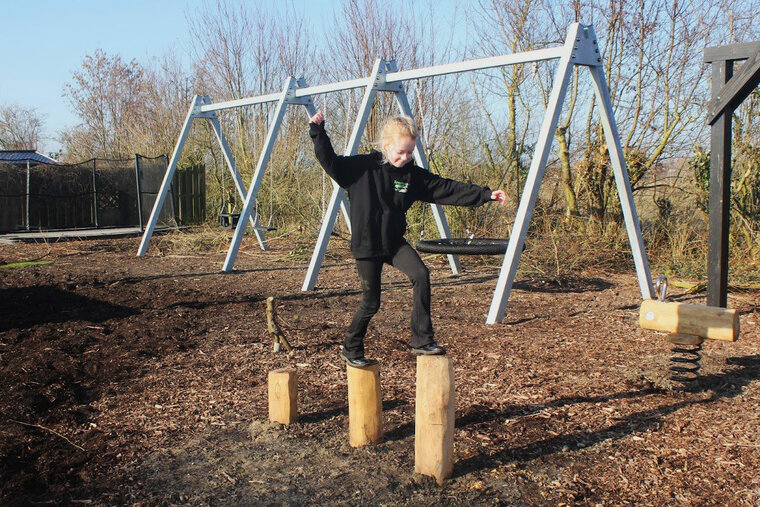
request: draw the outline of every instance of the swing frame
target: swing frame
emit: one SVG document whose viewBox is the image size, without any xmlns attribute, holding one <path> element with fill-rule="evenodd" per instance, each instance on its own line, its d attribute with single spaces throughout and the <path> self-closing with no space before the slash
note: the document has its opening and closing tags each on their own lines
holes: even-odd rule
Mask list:
<svg viewBox="0 0 760 507">
<path fill-rule="evenodd" d="M 377 92 L 392 92 L 401 114 L 413 116 L 403 82 L 422 78 L 558 59 L 553 86 L 540 129 L 534 153 L 486 321 L 490 324 L 502 322 L 527 232 L 545 170 L 558 121 L 575 65 L 587 68 L 592 78 L 602 124 L 621 205 L 642 298 L 653 299 L 653 290 L 649 266 L 607 85 L 600 52 L 593 27 L 576 23 L 569 26 L 564 45 L 537 50 L 465 61 L 409 70 L 399 71 L 394 60 L 377 59 L 370 76 L 341 82 L 307 87 L 304 79 L 288 78 L 281 92 L 211 104 L 209 97 L 196 96 L 189 110 L 138 250 L 138 256 L 145 255 L 179 158 L 193 120 L 203 118 L 210 120 L 241 195 L 244 189 L 216 115 L 216 111 L 271 102 L 277 102 L 263 147 L 222 270 L 227 273 L 232 270 L 248 221 L 252 222 L 259 244 L 265 249 L 266 241 L 252 214 L 253 205 L 287 106 L 302 105 L 310 117 L 317 113 L 311 96 L 351 89 L 364 88 L 364 94 L 344 155 L 356 155 Z M 333 180 L 333 189 L 302 288 L 304 292 L 313 288 L 340 208 L 350 232 L 351 226 L 345 192 Z M 443 209 L 439 205 L 430 204 L 441 238 L 451 238 Z M 430 170 L 421 139 L 417 138 L 414 156 L 417 166 Z M 456 254 L 447 254 L 452 273 L 457 274 L 462 270 Z"/>
</svg>

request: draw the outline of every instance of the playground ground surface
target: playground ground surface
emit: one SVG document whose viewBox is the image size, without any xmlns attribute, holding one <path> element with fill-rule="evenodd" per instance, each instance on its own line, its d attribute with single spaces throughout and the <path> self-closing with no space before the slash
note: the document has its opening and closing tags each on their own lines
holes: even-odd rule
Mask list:
<svg viewBox="0 0 760 507">
<path fill-rule="evenodd" d="M 367 355 L 380 361 L 385 431 L 383 443 L 358 449 L 348 446 L 346 367 L 339 359 L 340 340 L 360 297 L 358 280 L 344 240 L 333 239 L 315 291 L 301 292 L 310 250 L 287 239 L 272 240 L 270 252 L 262 252 L 247 238 L 233 274 L 220 274 L 225 248 L 177 253 L 166 239 L 155 239 L 146 259 L 135 258 L 139 238 L 2 245 L 0 264 L 44 260 L 0 271 L 0 504 L 347 504 L 396 505 L 483 504 L 560 505 L 757 505 L 760 501 L 760 291 L 732 291 L 728 304 L 741 312 L 742 335 L 737 343 L 705 342 L 699 379 L 684 390 L 668 378 L 670 347 L 662 335 L 637 328 L 639 291 L 633 271 L 588 271 L 563 280 L 518 276 L 504 323 L 490 327 L 484 323 L 499 268 L 478 258 L 461 258 L 467 272 L 454 278 L 441 257 L 425 257 L 432 271 L 434 320 L 438 339 L 453 357 L 457 392 L 454 476 L 442 486 L 414 472 L 414 360 L 407 350 L 411 289 L 402 275 L 389 268 L 384 275 L 383 304 L 367 335 Z M 287 427 L 267 423 L 267 371 L 288 366 L 299 374 L 299 421 Z M 291 356 L 274 352 L 266 328 L 265 299 L 275 296 L 282 326 L 295 349 Z M 704 304 L 704 295 L 671 290 L 673 300 Z"/>
</svg>

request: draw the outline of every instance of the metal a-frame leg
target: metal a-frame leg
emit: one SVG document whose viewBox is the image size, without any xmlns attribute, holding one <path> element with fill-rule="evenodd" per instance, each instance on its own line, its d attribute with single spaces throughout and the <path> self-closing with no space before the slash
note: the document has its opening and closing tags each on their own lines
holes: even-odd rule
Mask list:
<svg viewBox="0 0 760 507">
<path fill-rule="evenodd" d="M 236 188 L 242 203 L 246 196 L 246 190 L 241 176 L 237 168 L 229 146 L 223 134 L 218 116 L 213 111 L 202 115 L 210 121 L 213 130 L 221 148 L 227 166 L 230 172 Z M 262 250 L 267 250 L 268 248 L 265 237 L 260 229 L 257 217 L 251 216 L 249 220 L 252 227 L 255 232 Z M 203 104 L 211 104 L 210 100 L 208 96 L 203 97 Z"/>
<path fill-rule="evenodd" d="M 442 206 L 432 203 L 431 202 L 430 206 L 441 238 L 451 238 L 451 233 Z M 398 90 L 394 92 L 394 96 L 401 113 L 410 117 L 414 117 L 406 92 L 401 83 L 397 83 Z M 419 136 L 416 142 L 415 153 L 415 159 L 418 166 L 426 170 L 430 170 L 429 163 L 425 153 L 421 136 Z M 457 255 L 451 254 L 447 254 L 448 261 L 453 274 L 457 275 L 461 273 L 462 269 Z M 392 60 L 386 63 L 388 72 L 396 72 L 398 69 L 395 61 Z"/>
<path fill-rule="evenodd" d="M 337 217 L 338 206 L 346 201 L 345 191 L 334 183 L 334 188 L 323 219 L 318 238 L 311 258 L 309 267 L 302 287 L 302 291 L 312 290 L 315 286 L 317 277 L 323 261 L 327 245 Z M 368 118 L 378 90 L 382 88 L 384 81 L 383 76 L 385 72 L 383 61 L 378 59 L 375 63 L 364 94 L 353 129 L 345 150 L 345 155 L 353 155 L 357 153 Z"/>
<path fill-rule="evenodd" d="M 188 111 L 179 137 L 162 182 L 147 225 L 143 234 L 141 242 L 138 251 L 137 256 L 142 257 L 146 255 L 150 240 L 154 232 L 160 212 L 163 206 L 171 184 L 172 179 L 176 170 L 179 159 L 194 119 L 199 115 L 202 100 L 201 96 L 196 95 Z"/>
<path fill-rule="evenodd" d="M 247 225 L 248 221 L 252 214 L 253 206 L 277 137 L 287 107 L 290 99 L 294 98 L 294 93 L 297 86 L 296 80 L 290 76 L 286 82 L 270 123 L 267 136 L 256 167 L 252 181 L 242 207 L 240 215 L 222 270 L 226 272 L 232 271 Z"/>
<path fill-rule="evenodd" d="M 589 68 L 593 81 L 597 99 L 599 103 L 601 119 L 612 166 L 630 245 L 637 274 L 642 299 L 654 299 L 654 294 L 650 269 L 644 246 L 639 220 L 634 202 L 628 173 L 615 120 L 611 102 L 602 66 L 593 66 Z"/>
<path fill-rule="evenodd" d="M 566 95 L 574 64 L 588 66 L 593 78 L 596 94 L 599 101 L 603 127 L 619 194 L 638 277 L 642 297 L 651 299 L 653 294 L 651 278 L 629 180 L 600 59 L 595 36 L 592 28 L 573 24 L 568 32 L 564 53 L 560 59 L 548 105 L 541 128 L 536 149 L 518 210 L 514 226 L 487 319 L 488 324 L 501 322 L 505 314 L 507 302 L 515 276 L 520 255 L 545 169 L 554 133 L 556 129 L 562 104 Z"/>
<path fill-rule="evenodd" d="M 498 279 L 486 322 L 490 324 L 501 322 L 505 314 L 506 306 L 516 273 L 522 249 L 535 205 L 541 181 L 543 177 L 562 106 L 571 79 L 573 67 L 572 54 L 577 28 L 574 24 L 575 30 L 570 30 L 564 47 L 565 51 L 561 57 L 555 75 L 554 84 L 540 130 L 534 154 L 517 212 L 515 221 Z"/>
</svg>

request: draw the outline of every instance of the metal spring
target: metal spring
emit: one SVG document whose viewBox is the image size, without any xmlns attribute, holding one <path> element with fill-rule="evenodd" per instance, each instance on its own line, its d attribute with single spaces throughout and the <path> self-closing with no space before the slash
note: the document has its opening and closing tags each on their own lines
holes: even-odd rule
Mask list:
<svg viewBox="0 0 760 507">
<path fill-rule="evenodd" d="M 698 379 L 700 366 L 702 343 L 695 345 L 689 345 L 677 344 L 672 347 L 670 362 L 671 380 L 681 383 L 685 385 L 690 385 Z"/>
</svg>

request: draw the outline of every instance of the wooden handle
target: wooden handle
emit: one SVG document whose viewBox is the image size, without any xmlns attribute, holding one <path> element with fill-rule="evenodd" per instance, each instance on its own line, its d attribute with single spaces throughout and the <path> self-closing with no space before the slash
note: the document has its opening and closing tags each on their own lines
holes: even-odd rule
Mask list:
<svg viewBox="0 0 760 507">
<path fill-rule="evenodd" d="M 653 300 L 645 300 L 640 307 L 639 323 L 642 328 L 666 332 L 693 335 L 705 338 L 727 341 L 734 341 L 738 338 L 740 330 L 739 317 L 736 310 L 717 307 L 687 304 L 674 302 L 664 302 Z"/>
</svg>

